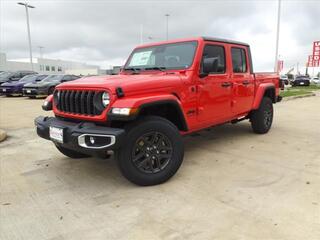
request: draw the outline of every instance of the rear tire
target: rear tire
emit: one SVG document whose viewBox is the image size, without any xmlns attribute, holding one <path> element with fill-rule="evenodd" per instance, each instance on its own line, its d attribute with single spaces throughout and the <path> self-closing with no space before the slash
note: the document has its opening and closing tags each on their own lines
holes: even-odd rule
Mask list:
<svg viewBox="0 0 320 240">
<path fill-rule="evenodd" d="M 91 156 L 85 154 L 74 151 L 63 147 L 58 145 L 55 145 L 56 147 L 61 153 L 70 158 L 77 159 L 82 158 L 86 158 Z"/>
<path fill-rule="evenodd" d="M 147 186 L 160 184 L 171 178 L 178 170 L 183 160 L 184 152 L 184 148 L 182 138 L 176 126 L 172 123 L 164 118 L 153 116 L 149 116 L 143 118 L 129 126 L 126 127 L 127 136 L 126 137 L 126 141 L 117 153 L 118 157 L 118 164 L 123 176 L 133 183 L 142 186 Z"/>
<path fill-rule="evenodd" d="M 261 101 L 260 106 L 258 109 L 253 111 L 250 118 L 252 128 L 254 132 L 259 134 L 263 134 L 267 133 L 270 129 L 272 125 L 273 119 L 273 105 L 272 100 L 268 97 L 263 97 Z"/>
</svg>

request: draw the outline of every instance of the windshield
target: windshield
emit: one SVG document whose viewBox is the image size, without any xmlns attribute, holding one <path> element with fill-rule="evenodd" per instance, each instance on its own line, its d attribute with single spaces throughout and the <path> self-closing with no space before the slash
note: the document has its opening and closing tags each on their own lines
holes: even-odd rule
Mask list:
<svg viewBox="0 0 320 240">
<path fill-rule="evenodd" d="M 184 42 L 180 43 L 168 44 L 136 49 L 131 55 L 130 58 L 125 66 L 124 70 L 140 70 L 173 69 L 187 69 L 192 65 L 195 52 L 197 45 L 196 40 L 191 42 Z"/>
<path fill-rule="evenodd" d="M 42 82 L 58 81 L 60 81 L 63 77 L 63 75 L 51 75 L 47 77 L 42 80 Z"/>
<path fill-rule="evenodd" d="M 37 75 L 29 75 L 25 76 L 18 81 L 20 82 L 24 82 L 35 81 L 37 77 Z"/>
<path fill-rule="evenodd" d="M 9 77 L 13 75 L 15 73 L 9 72 L 5 72 L 0 75 L 0 79 L 4 79 Z"/>
</svg>

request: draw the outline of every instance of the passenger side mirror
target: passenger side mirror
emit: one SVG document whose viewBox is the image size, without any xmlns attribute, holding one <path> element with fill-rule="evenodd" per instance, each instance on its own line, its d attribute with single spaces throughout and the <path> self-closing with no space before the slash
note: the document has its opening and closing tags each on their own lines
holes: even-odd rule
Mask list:
<svg viewBox="0 0 320 240">
<path fill-rule="evenodd" d="M 209 75 L 207 74 L 214 72 L 218 72 L 218 58 L 205 58 L 203 59 L 202 68 L 202 72 L 200 73 L 200 77 L 204 77 Z"/>
</svg>

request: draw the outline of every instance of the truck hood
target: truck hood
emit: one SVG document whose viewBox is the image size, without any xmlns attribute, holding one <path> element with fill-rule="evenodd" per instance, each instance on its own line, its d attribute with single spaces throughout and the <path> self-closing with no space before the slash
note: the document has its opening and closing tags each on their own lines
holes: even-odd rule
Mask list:
<svg viewBox="0 0 320 240">
<path fill-rule="evenodd" d="M 99 76 L 90 77 L 86 77 L 76 80 L 70 82 L 66 82 L 59 85 L 57 89 L 61 89 L 68 88 L 66 89 L 79 88 L 100 88 L 109 89 L 114 95 L 116 88 L 121 87 L 123 91 L 126 95 L 142 91 L 144 93 L 149 90 L 153 91 L 169 89 L 172 87 L 178 88 L 176 87 L 183 83 L 182 82 L 179 74 L 173 73 L 171 74 L 165 73 L 153 74 L 125 75 Z"/>
<path fill-rule="evenodd" d="M 44 82 L 40 81 L 38 82 L 28 83 L 23 86 L 26 87 L 36 87 L 34 88 L 41 87 L 45 87 L 50 85 L 55 82 L 51 81 L 53 82 Z"/>
<path fill-rule="evenodd" d="M 23 85 L 24 84 L 18 81 L 9 81 L 4 83 L 0 86 L 11 87 L 15 87 Z"/>
</svg>

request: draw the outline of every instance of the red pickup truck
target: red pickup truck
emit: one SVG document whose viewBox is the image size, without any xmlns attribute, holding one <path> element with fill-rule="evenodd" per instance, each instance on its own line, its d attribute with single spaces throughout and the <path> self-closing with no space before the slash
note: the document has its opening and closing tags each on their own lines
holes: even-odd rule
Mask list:
<svg viewBox="0 0 320 240">
<path fill-rule="evenodd" d="M 112 150 L 115 154 L 120 170 L 127 179 L 138 185 L 154 185 L 164 182 L 174 175 L 182 163 L 184 154 L 183 135 L 224 123 L 233 123 L 248 119 L 255 133 L 263 134 L 268 132 L 271 127 L 273 119 L 273 104 L 281 100 L 279 93 L 279 76 L 275 73 L 254 73 L 249 44 L 223 39 L 205 37 L 187 39 L 148 44 L 136 47 L 129 57 L 120 74 L 115 76 L 99 76 L 87 77 L 58 85 L 54 93 L 47 98 L 43 106 L 43 110 L 53 110 L 55 117 L 39 117 L 35 119 L 38 136 L 52 141 L 60 152 L 71 158 L 98 156 L 106 157 Z"/>
</svg>

